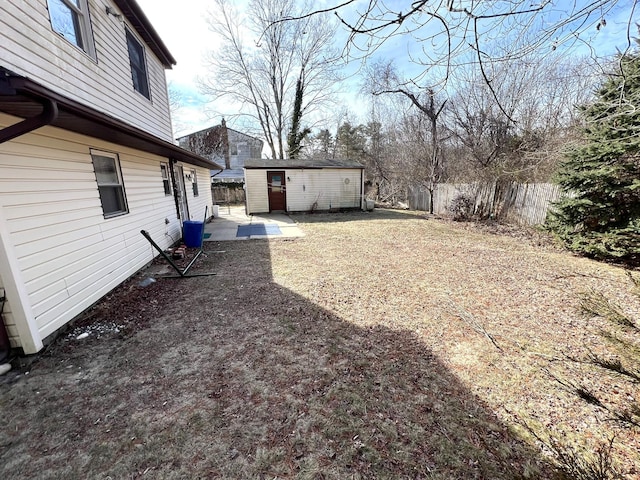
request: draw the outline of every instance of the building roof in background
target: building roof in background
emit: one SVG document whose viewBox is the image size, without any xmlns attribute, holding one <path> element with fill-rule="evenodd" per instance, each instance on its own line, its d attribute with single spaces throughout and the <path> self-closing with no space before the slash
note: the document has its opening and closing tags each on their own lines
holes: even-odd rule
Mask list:
<svg viewBox="0 0 640 480">
<path fill-rule="evenodd" d="M 234 169 L 226 169 L 221 172 L 211 172 L 212 181 L 236 181 L 234 180 L 244 181 L 244 172 L 243 168 L 238 168 Z"/>
<path fill-rule="evenodd" d="M 283 160 L 281 159 L 274 160 L 268 159 L 247 159 L 245 162 L 245 169 L 272 169 L 276 168 L 285 169 L 290 169 L 294 168 L 303 169 L 344 168 L 352 169 L 355 168 L 364 169 L 364 166 L 358 162 L 352 160 L 334 159 L 298 159 L 294 160 L 288 159 Z"/>
<path fill-rule="evenodd" d="M 183 135 L 175 139 L 178 141 L 189 138 L 193 136 L 202 135 L 210 131 L 220 129 L 224 126 L 228 130 L 250 138 L 264 143 L 264 141 L 258 138 L 248 134 L 244 132 L 239 131 L 222 124 L 211 126 L 191 133 L 189 134 Z"/>
</svg>

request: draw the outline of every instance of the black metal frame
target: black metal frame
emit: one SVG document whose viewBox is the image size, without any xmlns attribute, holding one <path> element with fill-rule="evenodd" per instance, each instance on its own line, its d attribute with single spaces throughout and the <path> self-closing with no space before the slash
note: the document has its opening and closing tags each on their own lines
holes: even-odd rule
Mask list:
<svg viewBox="0 0 640 480">
<path fill-rule="evenodd" d="M 147 231 L 143 230 L 140 232 L 173 268 L 179 275 L 166 276 L 162 276 L 162 278 L 184 278 L 189 277 L 210 276 L 217 275 L 213 272 L 187 275 L 188 270 L 190 269 L 203 252 L 204 248 L 204 227 L 203 227 L 200 244 L 200 248 L 194 257 L 184 269 L 180 269 L 173 261 L 153 240 Z M 205 207 L 203 226 L 206 221 L 208 207 Z"/>
</svg>

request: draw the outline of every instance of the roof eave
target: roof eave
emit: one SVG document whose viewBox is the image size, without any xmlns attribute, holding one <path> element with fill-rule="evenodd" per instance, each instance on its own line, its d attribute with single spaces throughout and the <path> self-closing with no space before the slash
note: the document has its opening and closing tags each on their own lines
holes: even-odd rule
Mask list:
<svg viewBox="0 0 640 480">
<path fill-rule="evenodd" d="M 136 31 L 144 40 L 161 62 L 166 69 L 171 69 L 173 65 L 176 65 L 176 61 L 154 28 L 151 23 L 135 0 L 113 0 L 123 14 Z"/>
<path fill-rule="evenodd" d="M 189 151 L 115 118 L 55 92 L 40 84 L 24 77 L 16 76 L 8 77 L 11 87 L 16 90 L 16 96 L 0 96 L 0 110 L 11 115 L 24 118 L 31 116 L 33 111 L 41 110 L 41 99 L 47 99 L 56 102 L 59 112 L 57 117 L 50 125 L 56 127 L 168 158 L 209 169 L 223 170 L 222 166 L 213 161 Z"/>
</svg>

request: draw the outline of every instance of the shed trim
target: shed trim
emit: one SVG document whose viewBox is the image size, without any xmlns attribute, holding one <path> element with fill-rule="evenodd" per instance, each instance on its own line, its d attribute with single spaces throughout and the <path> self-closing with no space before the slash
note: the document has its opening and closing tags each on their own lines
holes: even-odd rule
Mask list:
<svg viewBox="0 0 640 480">
<path fill-rule="evenodd" d="M 259 159 L 249 159 L 245 161 L 244 169 L 260 169 L 264 170 L 285 169 L 363 169 L 366 167 L 358 162 L 350 160 L 327 159 L 321 160 L 314 159 L 306 160 L 281 160 Z"/>
</svg>

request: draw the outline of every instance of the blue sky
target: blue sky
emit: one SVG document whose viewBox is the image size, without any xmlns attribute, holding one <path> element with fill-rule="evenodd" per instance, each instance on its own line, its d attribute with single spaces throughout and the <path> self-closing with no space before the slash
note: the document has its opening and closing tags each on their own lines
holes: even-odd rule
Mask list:
<svg viewBox="0 0 640 480">
<path fill-rule="evenodd" d="M 167 78 L 173 88 L 180 93 L 183 106 L 174 119 L 174 129 L 176 136 L 192 132 L 220 122 L 208 119 L 204 109 L 206 99 L 197 91 L 196 78 L 207 73 L 202 66 L 202 60 L 205 50 L 215 43 L 215 35 L 209 31 L 206 21 L 207 11 L 211 2 L 207 0 L 183 0 L 179 2 L 168 0 L 137 0 L 143 10 L 178 63 L 173 69 L 167 71 Z"/>
<path fill-rule="evenodd" d="M 209 72 L 203 66 L 203 59 L 207 52 L 215 49 L 218 43 L 216 35 L 208 29 L 207 19 L 210 14 L 215 14 L 214 3 L 210 0 L 181 0 L 177 9 L 175 0 L 136 0 L 139 4 L 177 61 L 177 65 L 167 72 L 167 77 L 172 89 L 178 91 L 182 100 L 182 106 L 177 113 L 173 115 L 174 133 L 176 137 L 190 133 L 219 123 L 223 115 L 229 117 L 238 113 L 238 106 L 224 102 L 212 101 L 199 93 L 197 78 L 206 76 Z M 243 10 L 249 0 L 232 0 L 231 2 L 236 9 Z M 345 90 L 358 88 L 352 77 Z M 347 91 L 345 97 L 353 98 Z M 324 3 L 316 1 L 316 6 Z M 355 71 L 358 67 L 353 67 L 350 71 Z"/>
<path fill-rule="evenodd" d="M 216 48 L 217 42 L 215 34 L 208 29 L 206 19 L 213 4 L 210 0 L 137 0 L 177 61 L 177 65 L 166 74 L 173 89 L 179 92 L 182 99 L 183 106 L 174 118 L 174 129 L 177 137 L 219 123 L 221 114 L 232 115 L 238 111 L 235 105 L 209 101 L 198 92 L 197 77 L 208 75 L 203 65 L 203 58 L 206 52 Z M 572 55 L 589 54 L 587 43 L 597 48 L 597 54 L 610 54 L 627 46 L 626 29 L 634 0 L 622 0 L 614 3 L 616 7 L 605 15 L 607 26 L 598 30 L 594 29 L 599 17 L 595 16 L 585 25 L 588 29 L 577 39 L 569 35 L 567 45 L 573 45 Z M 390 39 L 376 53 L 377 58 L 395 58 L 400 69 L 417 71 L 408 60 L 410 55 L 418 55 L 423 46 L 434 48 L 429 42 L 418 44 L 408 41 L 406 36 Z M 345 104 L 354 107 L 359 82 L 352 76 L 345 84 Z M 343 31 L 336 34 L 336 46 L 343 47 L 346 35 Z M 401 5 L 405 11 L 410 1 L 391 0 L 387 5 Z M 236 8 L 242 9 L 248 0 L 236 0 L 232 2 Z M 562 14 L 561 9 L 556 9 L 549 15 L 550 20 Z M 357 72 L 359 65 L 357 61 L 348 68 L 348 72 Z M 640 21 L 640 12 L 635 12 L 633 23 Z M 574 3 L 561 0 L 553 3 L 569 5 Z M 316 7 L 332 2 L 315 2 Z M 637 36 L 637 30 L 633 27 L 632 36 Z"/>
</svg>

